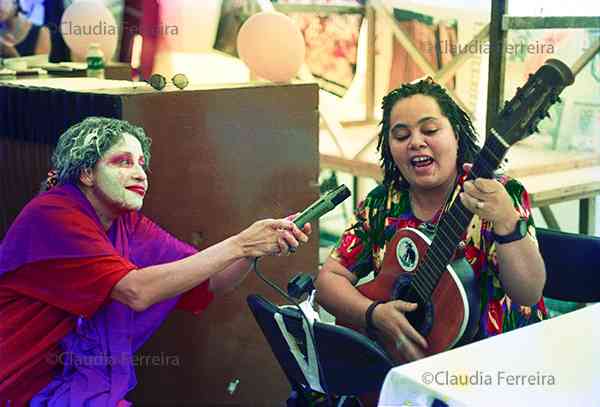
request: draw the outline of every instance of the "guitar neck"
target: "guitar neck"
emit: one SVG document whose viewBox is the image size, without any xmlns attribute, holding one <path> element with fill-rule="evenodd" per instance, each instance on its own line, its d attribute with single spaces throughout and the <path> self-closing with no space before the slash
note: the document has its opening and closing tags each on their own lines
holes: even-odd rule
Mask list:
<svg viewBox="0 0 600 407">
<path fill-rule="evenodd" d="M 463 205 L 457 194 L 463 189 L 458 185 L 450 200 L 451 206 L 445 209 L 436 227 L 434 237 L 427 253 L 426 261 L 423 262 L 413 281 L 413 285 L 417 293 L 425 300 L 431 298 L 432 294 L 447 266 L 451 261 L 458 246 L 473 217 L 473 213 Z M 467 179 L 483 178 L 492 178 L 496 169 L 498 168 L 510 146 L 501 137 L 496 130 L 492 128 L 481 151 L 478 155 L 469 174 Z"/>
</svg>

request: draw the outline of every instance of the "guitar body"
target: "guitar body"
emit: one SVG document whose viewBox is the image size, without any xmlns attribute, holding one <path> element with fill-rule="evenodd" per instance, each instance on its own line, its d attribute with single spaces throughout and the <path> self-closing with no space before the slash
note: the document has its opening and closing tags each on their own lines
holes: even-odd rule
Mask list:
<svg viewBox="0 0 600 407">
<path fill-rule="evenodd" d="M 426 339 L 429 345 L 425 355 L 435 354 L 470 341 L 477 332 L 480 316 L 480 301 L 479 286 L 471 267 L 463 257 L 455 260 L 447 266 L 428 301 L 422 302 L 411 291 L 411 284 L 424 265 L 431 242 L 429 233 L 424 229 L 405 228 L 397 231 L 389 243 L 384 258 L 381 270 L 375 279 L 358 287 L 359 291 L 368 298 L 375 300 L 401 300 L 420 303 L 417 312 L 405 314 L 412 324 Z M 394 341 L 380 334 L 377 339 L 389 356 L 399 364 L 405 362 Z"/>
<path fill-rule="evenodd" d="M 397 231 L 388 244 L 380 272 L 375 279 L 356 288 L 365 296 L 373 300 L 403 300 L 420 304 L 416 310 L 405 314 L 411 325 L 425 337 L 429 345 L 425 352 L 427 356 L 438 353 L 470 341 L 477 333 L 480 317 L 480 301 L 479 284 L 468 262 L 461 256 L 456 256 L 456 248 L 460 247 L 462 237 L 475 215 L 456 198 L 462 190 L 462 185 L 457 185 L 444 206 L 434 230 L 429 229 L 429 225 L 423 223 L 418 229 L 406 228 Z M 537 125 L 548 113 L 550 106 L 559 100 L 559 95 L 565 87 L 573 84 L 574 76 L 569 67 L 559 60 L 549 59 L 538 69 L 505 105 L 491 124 L 482 147 L 465 179 L 494 178 L 494 172 L 500 165 L 509 147 L 537 130 Z M 381 334 L 376 339 L 397 364 L 406 362 L 394 339 Z M 338 318 L 337 323 L 356 329 Z"/>
</svg>

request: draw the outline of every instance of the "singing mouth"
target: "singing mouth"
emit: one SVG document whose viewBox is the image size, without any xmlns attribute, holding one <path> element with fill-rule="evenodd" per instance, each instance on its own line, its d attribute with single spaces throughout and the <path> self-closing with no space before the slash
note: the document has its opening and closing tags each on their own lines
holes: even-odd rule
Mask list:
<svg viewBox="0 0 600 407">
<path fill-rule="evenodd" d="M 422 167 L 426 167 L 430 165 L 434 162 L 433 158 L 428 156 L 416 156 L 411 159 L 411 165 L 418 168 Z"/>
</svg>

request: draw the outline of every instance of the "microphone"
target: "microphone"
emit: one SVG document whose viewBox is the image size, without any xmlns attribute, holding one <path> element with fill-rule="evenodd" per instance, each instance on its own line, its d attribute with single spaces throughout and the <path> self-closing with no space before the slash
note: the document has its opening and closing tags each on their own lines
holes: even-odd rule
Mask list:
<svg viewBox="0 0 600 407">
<path fill-rule="evenodd" d="M 350 190 L 343 184 L 338 187 L 330 191 L 312 204 L 301 213 L 297 218 L 293 220 L 294 224 L 300 228 L 305 224 L 319 218 L 326 213 L 330 211 L 346 199 L 351 195 Z"/>
</svg>

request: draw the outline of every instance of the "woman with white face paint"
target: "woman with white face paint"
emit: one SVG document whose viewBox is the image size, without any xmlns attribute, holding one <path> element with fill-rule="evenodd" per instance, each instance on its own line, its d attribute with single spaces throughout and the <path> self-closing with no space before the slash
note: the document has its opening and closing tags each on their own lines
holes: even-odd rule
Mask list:
<svg viewBox="0 0 600 407">
<path fill-rule="evenodd" d="M 142 129 L 120 120 L 104 118 L 89 118 L 67 130 L 60 138 L 52 159 L 55 170 L 46 185 L 48 190 L 31 201 L 11 226 L 0 249 L 0 405 L 9 400 L 14 405 L 85 405 L 92 400 L 100 405 L 117 405 L 133 387 L 135 373 L 132 363 L 134 353 L 175 307 L 198 313 L 210 303 L 215 295 L 233 288 L 245 278 L 252 259 L 262 256 L 286 254 L 307 240 L 311 231 L 309 223 L 301 230 L 288 219 L 259 220 L 238 234 L 200 252 L 170 235 L 139 212 L 148 189 L 147 169 L 150 161 L 150 142 Z"/>
</svg>

